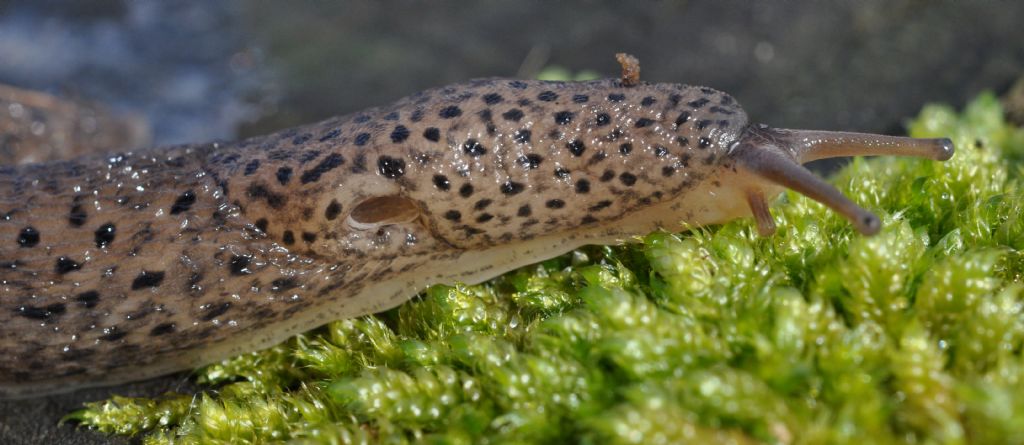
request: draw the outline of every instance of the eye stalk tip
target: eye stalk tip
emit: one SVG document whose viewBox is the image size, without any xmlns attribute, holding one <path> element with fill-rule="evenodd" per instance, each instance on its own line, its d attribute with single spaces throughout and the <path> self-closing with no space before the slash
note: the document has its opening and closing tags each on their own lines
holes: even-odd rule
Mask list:
<svg viewBox="0 0 1024 445">
<path fill-rule="evenodd" d="M 937 140 L 938 146 L 936 150 L 936 154 L 935 159 L 939 161 L 944 161 L 949 160 L 953 156 L 955 152 L 955 148 L 953 143 L 951 139 L 947 138 L 942 138 Z"/>
<path fill-rule="evenodd" d="M 877 234 L 881 228 L 881 222 L 879 218 L 871 212 L 863 211 L 863 213 L 859 216 L 855 222 L 855 225 L 859 231 L 864 235 L 869 236 Z"/>
</svg>

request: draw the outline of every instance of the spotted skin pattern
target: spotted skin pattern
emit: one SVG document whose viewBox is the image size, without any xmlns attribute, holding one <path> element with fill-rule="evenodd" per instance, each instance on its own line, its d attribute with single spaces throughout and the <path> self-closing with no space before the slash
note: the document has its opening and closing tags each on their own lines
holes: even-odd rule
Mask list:
<svg viewBox="0 0 1024 445">
<path fill-rule="evenodd" d="M 560 82 L 484 79 L 422 92 L 387 106 L 230 144 L 192 145 L 0 168 L 0 397 L 21 397 L 141 379 L 190 368 L 263 347 L 332 320 L 365 315 L 396 306 L 430 283 L 482 281 L 514 268 L 569 251 L 584 244 L 617 242 L 655 229 L 715 223 L 750 214 L 743 194 L 752 183 L 772 197 L 783 188 L 744 175 L 730 151 L 751 127 L 733 97 L 709 88 L 672 84 L 623 85 L 619 80 Z"/>
</svg>

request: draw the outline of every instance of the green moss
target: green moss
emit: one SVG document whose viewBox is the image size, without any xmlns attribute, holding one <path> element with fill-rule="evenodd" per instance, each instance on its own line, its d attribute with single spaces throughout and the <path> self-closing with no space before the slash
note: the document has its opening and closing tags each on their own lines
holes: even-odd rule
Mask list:
<svg viewBox="0 0 1024 445">
<path fill-rule="evenodd" d="M 434 286 L 412 302 L 378 316 L 335 322 L 266 351 L 246 355 L 198 370 L 198 381 L 218 387 L 198 395 L 170 395 L 157 400 L 117 398 L 92 404 L 69 417 L 102 432 L 144 436 L 146 443 L 256 443 L 289 439 L 298 443 L 644 443 L 1024 443 L 1024 285 L 1024 227 L 1020 191 L 1024 162 L 1024 131 L 1005 124 L 997 99 L 986 93 L 959 114 L 945 106 L 928 106 L 909 126 L 912 136 L 952 136 L 959 152 L 947 163 L 891 158 L 856 160 L 832 179 L 842 190 L 883 217 L 886 227 L 877 237 L 859 237 L 842 219 L 816 203 L 790 192 L 773 208 L 780 230 L 774 237 L 759 238 L 749 219 L 679 235 L 656 232 L 629 246 L 589 248 L 510 273 L 479 286 Z"/>
</svg>

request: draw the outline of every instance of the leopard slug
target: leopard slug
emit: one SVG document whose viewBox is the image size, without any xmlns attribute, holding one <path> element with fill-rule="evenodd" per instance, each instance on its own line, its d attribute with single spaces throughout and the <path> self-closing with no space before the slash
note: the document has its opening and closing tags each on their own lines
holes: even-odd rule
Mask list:
<svg viewBox="0 0 1024 445">
<path fill-rule="evenodd" d="M 916 139 L 852 133 L 777 129 L 750 123 L 733 96 L 705 87 L 637 81 L 637 70 L 619 79 L 575 82 L 481 79 L 421 92 L 386 106 L 235 143 L 178 146 L 0 168 L 0 398 L 19 398 L 136 380 L 191 368 L 270 345 L 329 321 L 374 313 L 399 305 L 428 284 L 459 281 L 473 284 L 521 266 L 564 253 L 585 244 L 614 243 L 656 230 L 707 225 L 753 214 L 762 235 L 775 231 L 767 202 L 788 187 L 833 208 L 866 235 L 879 231 L 880 221 L 800 165 L 814 159 L 858 155 L 907 155 L 946 161 L 954 153 L 950 139 Z"/>
</svg>

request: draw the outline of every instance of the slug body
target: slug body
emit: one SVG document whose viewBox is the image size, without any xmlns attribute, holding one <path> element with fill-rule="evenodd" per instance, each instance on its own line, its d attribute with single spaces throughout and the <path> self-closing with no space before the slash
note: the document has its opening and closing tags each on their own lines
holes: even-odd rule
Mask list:
<svg viewBox="0 0 1024 445">
<path fill-rule="evenodd" d="M 267 346 L 329 321 L 373 313 L 397 306 L 428 284 L 458 281 L 474 283 L 586 244 L 617 242 L 655 230 L 705 225 L 754 214 L 763 233 L 773 230 L 766 202 L 787 186 L 821 200 L 849 217 L 866 234 L 878 229 L 877 221 L 798 165 L 814 157 L 859 154 L 908 154 L 943 159 L 953 154 L 949 141 L 772 129 L 751 124 L 732 96 L 708 88 L 671 84 L 624 85 L 618 80 L 559 82 L 485 79 L 422 92 L 387 106 L 232 144 L 183 146 L 0 168 L 0 397 L 22 397 L 141 379 L 193 367 Z"/>
</svg>

